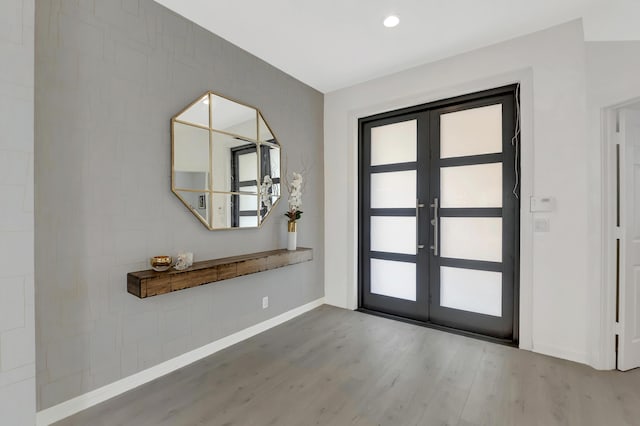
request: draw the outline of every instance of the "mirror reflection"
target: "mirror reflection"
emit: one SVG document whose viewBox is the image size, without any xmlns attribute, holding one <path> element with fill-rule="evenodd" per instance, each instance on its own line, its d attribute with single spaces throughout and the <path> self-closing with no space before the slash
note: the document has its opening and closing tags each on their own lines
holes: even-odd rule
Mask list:
<svg viewBox="0 0 640 426">
<path fill-rule="evenodd" d="M 172 190 L 191 212 L 210 230 L 256 227 L 260 227 L 279 200 L 281 193 L 280 174 L 281 154 L 280 145 L 260 112 L 255 108 L 209 92 L 199 98 L 172 119 Z"/>
<path fill-rule="evenodd" d="M 179 123 L 175 123 L 173 130 L 174 138 L 174 160 L 175 187 L 180 188 L 194 190 L 208 190 L 210 181 L 209 142 L 209 131 L 200 128 Z"/>
<path fill-rule="evenodd" d="M 252 140 L 257 140 L 257 110 L 251 107 L 246 106 L 215 95 L 212 98 L 212 128 Z"/>
<path fill-rule="evenodd" d="M 210 215 L 210 212 L 208 199 L 210 195 L 206 192 L 179 191 L 181 190 L 175 192 L 182 201 L 202 223 L 208 223 Z"/>
</svg>

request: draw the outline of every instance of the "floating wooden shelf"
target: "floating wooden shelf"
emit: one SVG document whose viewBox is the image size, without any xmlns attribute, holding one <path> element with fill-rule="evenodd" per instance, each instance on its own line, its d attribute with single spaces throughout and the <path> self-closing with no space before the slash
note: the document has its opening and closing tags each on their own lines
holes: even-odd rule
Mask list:
<svg viewBox="0 0 640 426">
<path fill-rule="evenodd" d="M 313 251 L 309 248 L 299 248 L 294 251 L 282 249 L 205 261 L 195 262 L 189 269 L 182 271 L 171 270 L 164 272 L 157 272 L 153 270 L 147 270 L 129 273 L 127 275 L 127 291 L 140 298 L 144 298 L 202 285 L 214 282 L 278 268 L 308 261 L 313 260 Z"/>
</svg>

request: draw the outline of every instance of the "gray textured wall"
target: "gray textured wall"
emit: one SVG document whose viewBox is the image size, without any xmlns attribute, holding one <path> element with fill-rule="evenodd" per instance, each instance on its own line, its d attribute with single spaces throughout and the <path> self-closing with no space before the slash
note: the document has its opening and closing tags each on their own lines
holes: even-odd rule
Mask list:
<svg viewBox="0 0 640 426">
<path fill-rule="evenodd" d="M 35 405 L 34 288 L 34 266 L 33 151 L 34 147 L 33 122 L 34 66 L 33 62 L 34 44 L 34 0 L 0 0 L 0 83 L 0 348 L 0 425 L 29 426 L 35 423 Z"/>
<path fill-rule="evenodd" d="M 36 144 L 35 148 L 36 198 L 36 296 L 38 405 L 41 410 L 109 383 L 323 296 L 323 95 L 242 50 L 149 0 L 36 0 Z M 170 117 L 209 88 L 260 108 L 281 142 L 291 170 L 300 169 L 303 159 L 313 164 L 306 189 L 303 218 L 299 232 L 299 245 L 314 247 L 315 261 L 141 301 L 125 292 L 126 272 L 146 269 L 148 256 L 188 249 L 200 260 L 285 247 L 284 201 L 260 230 L 208 232 L 170 191 Z M 270 308 L 261 310 L 261 297 L 270 297 Z"/>
</svg>

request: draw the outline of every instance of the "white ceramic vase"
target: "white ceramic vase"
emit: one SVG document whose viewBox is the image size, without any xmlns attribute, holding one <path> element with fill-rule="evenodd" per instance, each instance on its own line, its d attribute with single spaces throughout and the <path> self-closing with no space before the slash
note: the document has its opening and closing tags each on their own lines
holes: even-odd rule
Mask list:
<svg viewBox="0 0 640 426">
<path fill-rule="evenodd" d="M 291 251 L 295 251 L 297 248 L 297 223 L 295 222 L 288 222 L 288 232 L 287 249 Z"/>
</svg>

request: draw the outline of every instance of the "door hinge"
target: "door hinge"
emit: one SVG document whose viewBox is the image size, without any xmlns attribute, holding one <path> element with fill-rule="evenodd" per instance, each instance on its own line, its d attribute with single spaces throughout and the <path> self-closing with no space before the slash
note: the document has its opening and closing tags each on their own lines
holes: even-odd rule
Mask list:
<svg viewBox="0 0 640 426">
<path fill-rule="evenodd" d="M 619 335 L 615 335 L 615 348 L 614 346 L 615 354 L 615 370 L 619 370 Z"/>
<path fill-rule="evenodd" d="M 613 330 L 615 335 L 621 335 L 622 331 L 622 328 L 620 322 L 614 322 L 614 325 Z"/>
<path fill-rule="evenodd" d="M 624 234 L 622 227 L 618 226 L 615 226 L 614 229 L 614 237 L 617 239 L 623 239 L 621 238 L 625 235 Z"/>
</svg>

